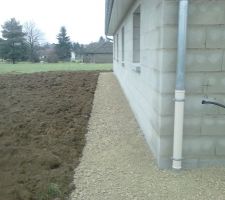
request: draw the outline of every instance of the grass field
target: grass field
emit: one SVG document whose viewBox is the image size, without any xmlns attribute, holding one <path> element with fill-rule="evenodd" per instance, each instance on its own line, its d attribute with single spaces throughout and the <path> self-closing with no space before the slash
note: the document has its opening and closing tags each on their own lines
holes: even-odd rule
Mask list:
<svg viewBox="0 0 225 200">
<path fill-rule="evenodd" d="M 86 71 L 101 70 L 105 71 L 106 70 L 112 70 L 112 64 L 96 64 L 90 63 L 92 64 L 76 63 L 72 63 L 66 62 L 68 63 L 52 63 L 54 64 L 48 63 L 43 63 L 45 64 L 37 63 L 36 64 L 30 63 L 18 63 L 13 65 L 13 64 L 0 63 L 0 74 L 13 73 L 31 73 L 38 72 L 57 71 L 80 71 L 84 70 Z"/>
</svg>

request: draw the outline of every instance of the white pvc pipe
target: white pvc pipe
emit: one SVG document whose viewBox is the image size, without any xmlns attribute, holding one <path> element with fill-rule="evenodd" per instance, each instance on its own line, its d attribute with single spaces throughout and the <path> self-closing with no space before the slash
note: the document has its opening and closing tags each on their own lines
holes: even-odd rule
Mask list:
<svg viewBox="0 0 225 200">
<path fill-rule="evenodd" d="M 183 131 L 183 127 L 184 111 L 184 107 L 185 91 L 183 90 L 176 90 L 175 93 L 175 109 L 174 128 L 174 134 L 173 153 L 173 166 L 172 164 L 173 169 L 178 169 L 178 170 L 182 168 L 182 157 Z"/>
</svg>

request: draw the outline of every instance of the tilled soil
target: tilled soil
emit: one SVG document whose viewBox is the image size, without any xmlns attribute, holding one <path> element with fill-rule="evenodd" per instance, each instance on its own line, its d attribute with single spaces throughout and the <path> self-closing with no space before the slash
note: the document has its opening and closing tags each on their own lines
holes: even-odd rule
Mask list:
<svg viewBox="0 0 225 200">
<path fill-rule="evenodd" d="M 1 75 L 0 78 L 0 200 L 35 200 L 66 199 L 74 188 L 72 184 L 74 169 L 78 164 L 85 142 L 85 135 L 89 118 L 91 111 L 93 99 L 98 77 L 98 72 L 50 72 L 46 73 L 40 73 L 16 75 Z"/>
</svg>

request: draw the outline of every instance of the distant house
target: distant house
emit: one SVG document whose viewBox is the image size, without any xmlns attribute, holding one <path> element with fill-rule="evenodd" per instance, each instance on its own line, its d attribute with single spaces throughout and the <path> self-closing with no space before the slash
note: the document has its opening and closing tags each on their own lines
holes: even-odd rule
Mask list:
<svg viewBox="0 0 225 200">
<path fill-rule="evenodd" d="M 47 44 L 45 45 L 40 47 L 39 51 L 38 52 L 40 61 L 43 62 L 54 63 L 58 62 L 58 58 L 55 48 L 55 44 Z"/>
<path fill-rule="evenodd" d="M 70 57 L 71 62 L 77 61 L 76 60 L 76 56 L 75 52 L 71 51 L 71 59 Z"/>
<path fill-rule="evenodd" d="M 106 35 L 114 37 L 114 63 L 113 70 L 120 83 L 140 126 L 160 168 L 170 168 L 179 169 L 183 167 L 187 168 L 214 165 L 225 165 L 225 109 L 214 105 L 203 105 L 201 100 L 206 99 L 225 104 L 225 0 L 106 0 Z"/>
<path fill-rule="evenodd" d="M 86 63 L 112 63 L 113 61 L 113 43 L 108 41 L 104 41 L 106 42 L 100 42 L 92 43 L 90 44 L 85 47 L 82 53 L 83 58 L 83 62 Z"/>
</svg>

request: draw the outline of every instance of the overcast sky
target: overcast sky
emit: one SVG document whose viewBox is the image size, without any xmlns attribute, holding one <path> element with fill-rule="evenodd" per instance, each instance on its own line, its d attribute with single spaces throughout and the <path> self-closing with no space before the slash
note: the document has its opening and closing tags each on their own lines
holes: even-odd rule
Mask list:
<svg viewBox="0 0 225 200">
<path fill-rule="evenodd" d="M 59 32 L 61 26 L 65 26 L 67 30 L 68 36 L 70 36 L 71 40 L 84 44 L 90 43 L 90 42 L 98 40 L 101 35 L 104 36 L 104 4 L 105 0 L 3 0 L 1 2 L 0 21 L 0 25 L 4 25 L 4 22 L 14 17 L 23 24 L 27 21 L 34 21 L 39 29 L 44 33 L 44 37 L 47 42 L 53 43 L 57 43 L 56 36 Z"/>
</svg>

